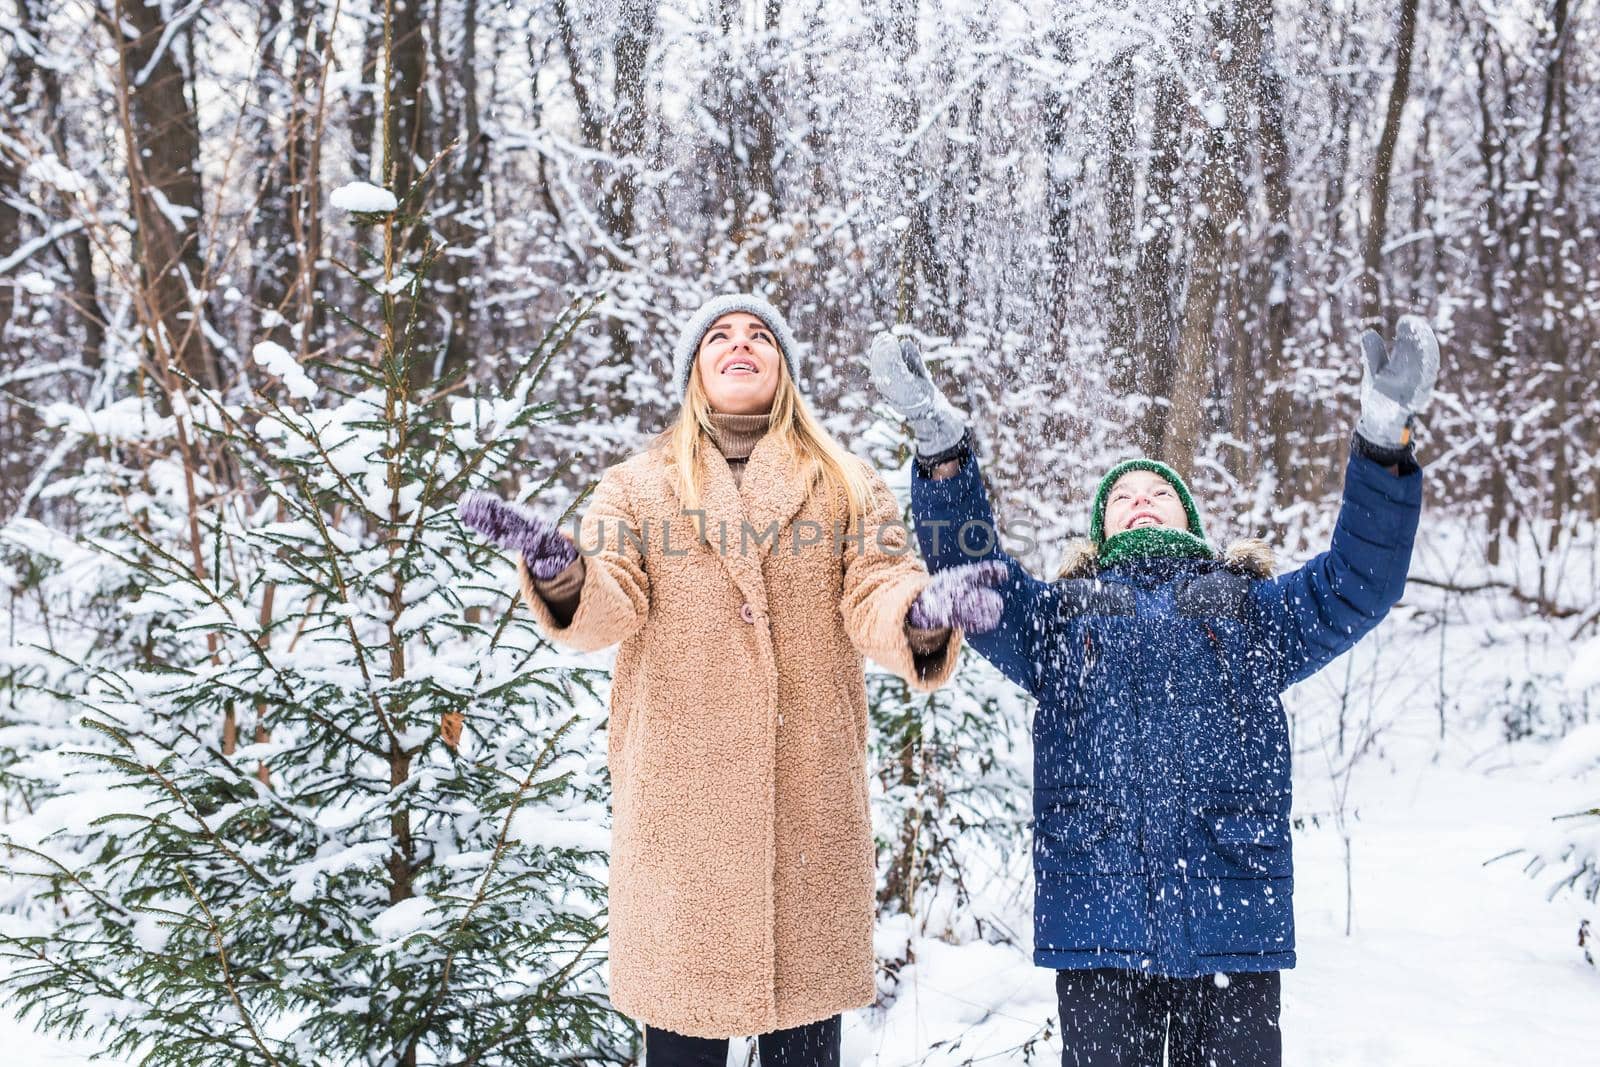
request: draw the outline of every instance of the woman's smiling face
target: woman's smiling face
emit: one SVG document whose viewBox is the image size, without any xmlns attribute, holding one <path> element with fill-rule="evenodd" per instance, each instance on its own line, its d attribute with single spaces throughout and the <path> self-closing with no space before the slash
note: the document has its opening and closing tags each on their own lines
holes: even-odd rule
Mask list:
<svg viewBox="0 0 1600 1067">
<path fill-rule="evenodd" d="M 712 409 L 717 412 L 732 414 L 757 414 L 770 410 L 782 370 L 782 356 L 772 332 L 760 318 L 744 312 L 732 312 L 716 319 L 701 340 L 695 362 L 702 386 Z"/>
<path fill-rule="evenodd" d="M 1105 536 L 1109 537 L 1127 530 L 1149 526 L 1188 529 L 1188 517 L 1178 493 L 1166 479 L 1154 471 L 1132 470 L 1119 477 L 1108 495 L 1104 517 Z"/>
</svg>

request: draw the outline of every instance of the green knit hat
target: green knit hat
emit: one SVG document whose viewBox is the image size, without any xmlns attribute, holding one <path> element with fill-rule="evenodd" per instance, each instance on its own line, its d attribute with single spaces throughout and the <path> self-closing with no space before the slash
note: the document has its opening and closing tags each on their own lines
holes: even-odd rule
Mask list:
<svg viewBox="0 0 1600 1067">
<path fill-rule="evenodd" d="M 1140 556 L 1168 556 L 1212 558 L 1215 554 L 1206 540 L 1203 524 L 1187 485 L 1177 472 L 1163 463 L 1146 458 L 1137 458 L 1118 463 L 1101 479 L 1092 502 L 1089 537 L 1098 551 L 1100 566 L 1111 566 L 1124 559 Z M 1108 539 L 1105 534 L 1105 509 L 1113 485 L 1125 474 L 1135 470 L 1151 471 L 1166 480 L 1177 493 L 1188 520 L 1188 531 L 1156 527 L 1147 527 L 1121 532 Z"/>
</svg>

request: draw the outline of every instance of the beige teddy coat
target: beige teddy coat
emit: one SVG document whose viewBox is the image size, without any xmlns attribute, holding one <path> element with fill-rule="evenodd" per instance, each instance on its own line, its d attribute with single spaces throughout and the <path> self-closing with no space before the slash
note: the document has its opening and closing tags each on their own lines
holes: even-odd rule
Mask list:
<svg viewBox="0 0 1600 1067">
<path fill-rule="evenodd" d="M 775 435 L 757 442 L 738 487 L 726 461 L 706 437 L 699 452 L 704 526 L 681 509 L 664 449 L 637 455 L 605 471 L 579 528 L 579 544 L 587 556 L 580 600 L 568 626 L 561 627 L 521 567 L 524 600 L 552 641 L 582 652 L 620 643 L 611 687 L 608 754 L 613 790 L 610 883 L 610 990 L 617 1009 L 655 1027 L 697 1037 L 732 1037 L 795 1027 L 873 1002 L 875 854 L 869 812 L 864 654 L 925 692 L 939 687 L 954 670 L 961 635 L 954 630 L 942 651 L 914 662 L 903 620 L 928 578 L 917 556 L 909 552 L 894 495 L 866 463 L 875 494 L 862 545 L 821 534 L 820 542 L 796 548 L 795 522 L 808 518 L 830 532 L 835 521 L 825 489 L 804 487 L 789 471 Z M 741 523 L 760 533 L 775 521 L 781 537 L 740 541 Z M 619 524 L 645 532 L 644 548 L 618 534 Z M 728 550 L 716 550 L 725 529 Z"/>
</svg>

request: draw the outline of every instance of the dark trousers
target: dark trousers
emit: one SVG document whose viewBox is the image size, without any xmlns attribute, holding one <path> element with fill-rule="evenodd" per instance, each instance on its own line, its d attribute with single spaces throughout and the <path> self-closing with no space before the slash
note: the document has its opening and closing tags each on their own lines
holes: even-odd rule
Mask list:
<svg viewBox="0 0 1600 1067">
<path fill-rule="evenodd" d="M 1222 983 L 1213 977 L 1170 978 L 1117 969 L 1059 970 L 1056 982 L 1063 1034 L 1063 1067 L 1162 1067 L 1164 1043 L 1170 1067 L 1281 1067 L 1280 978 L 1278 971 L 1228 975 Z"/>
<path fill-rule="evenodd" d="M 759 1035 L 757 1040 L 761 1067 L 840 1067 L 841 1047 L 841 1016 L 836 1016 L 803 1026 Z M 694 1038 L 647 1026 L 645 1032 L 645 1067 L 726 1067 L 730 1040 Z"/>
</svg>

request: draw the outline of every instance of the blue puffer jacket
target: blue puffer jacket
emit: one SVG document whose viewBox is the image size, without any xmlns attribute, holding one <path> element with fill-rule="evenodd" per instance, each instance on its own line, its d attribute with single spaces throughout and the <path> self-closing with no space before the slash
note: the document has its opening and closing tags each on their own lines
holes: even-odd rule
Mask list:
<svg viewBox="0 0 1600 1067">
<path fill-rule="evenodd" d="M 975 457 L 950 479 L 913 478 L 912 502 L 922 554 L 933 571 L 985 558 L 999 559 L 1010 568 L 1003 622 L 989 634 L 967 636 L 972 646 L 1038 700 L 1035 724 L 1035 962 L 1049 968 L 1125 967 L 1175 977 L 1293 967 L 1290 746 L 1280 692 L 1346 651 L 1378 623 L 1403 592 L 1421 503 L 1422 473 L 1414 467 L 1397 477 L 1368 458 L 1352 454 L 1331 548 L 1292 573 L 1264 578 L 1216 560 L 1158 559 L 1119 565 L 1091 577 L 1042 582 L 1030 576 L 985 534 L 996 527 Z"/>
</svg>

